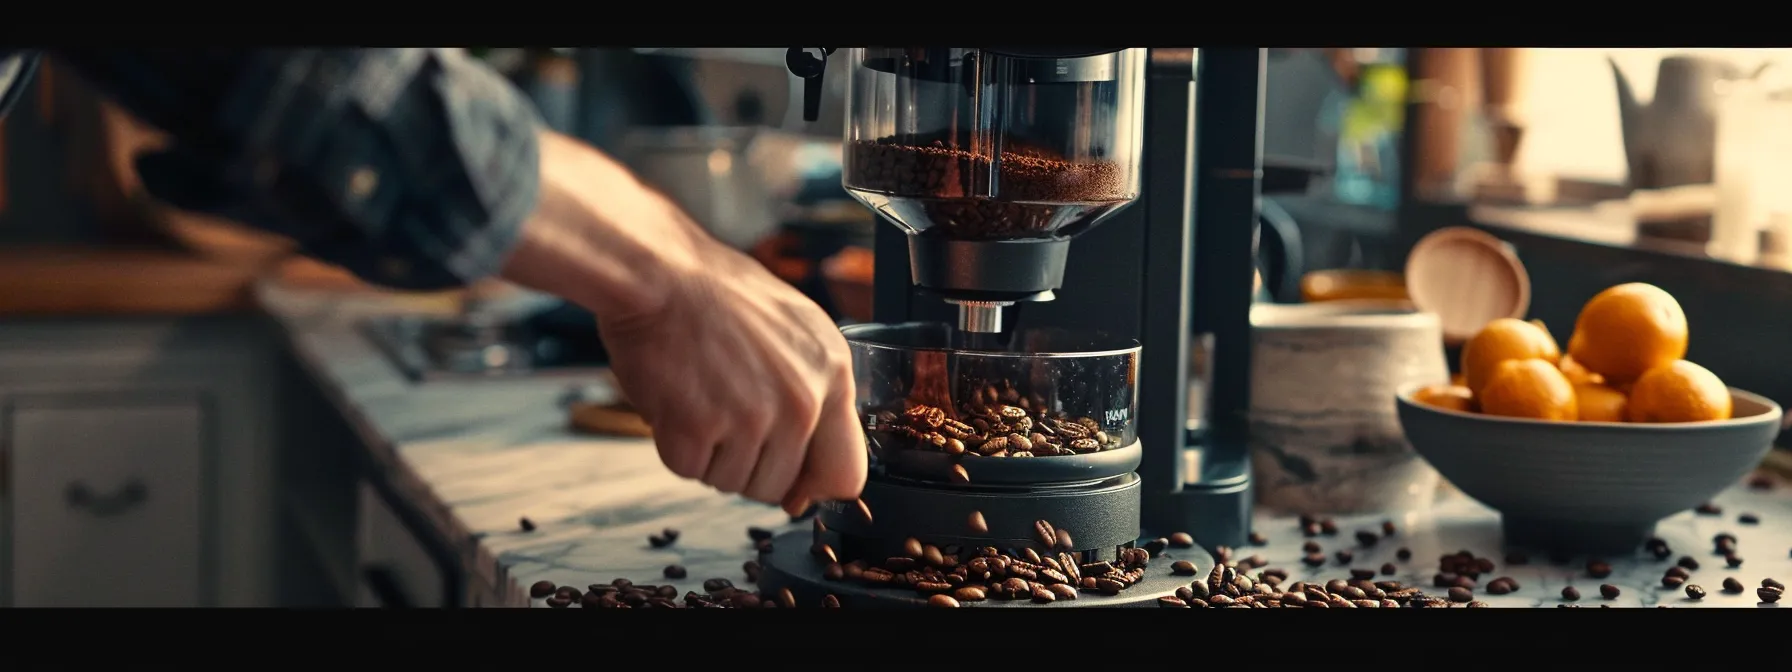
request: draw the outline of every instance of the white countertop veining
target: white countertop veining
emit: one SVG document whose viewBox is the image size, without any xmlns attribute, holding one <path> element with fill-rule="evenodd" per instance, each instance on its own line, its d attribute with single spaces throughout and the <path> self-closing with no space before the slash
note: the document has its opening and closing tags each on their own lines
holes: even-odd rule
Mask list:
<svg viewBox="0 0 1792 672">
<path fill-rule="evenodd" d="M 464 549 L 471 605 L 528 605 L 527 586 L 541 580 L 580 587 L 622 578 L 698 591 L 704 578 L 720 577 L 743 583 L 742 563 L 754 556 L 746 527 L 791 528 L 780 510 L 719 493 L 673 475 L 662 466 L 650 440 L 580 436 L 569 433 L 559 399 L 569 381 L 536 379 L 411 383 L 355 326 L 366 316 L 407 312 L 403 299 L 367 294 L 346 295 L 292 290 L 265 283 L 257 289 L 262 305 L 285 328 L 299 360 L 350 419 L 393 485 L 455 546 Z M 1495 514 L 1471 500 L 1457 498 L 1428 513 L 1397 517 L 1398 534 L 1368 549 L 1358 547 L 1355 530 L 1378 530 L 1384 517 L 1339 518 L 1340 535 L 1316 538 L 1328 554 L 1349 547 L 1356 556 L 1350 564 L 1310 569 L 1300 563 L 1303 539 L 1294 519 L 1259 516 L 1257 528 L 1270 542 L 1264 547 L 1236 549 L 1235 558 L 1259 554 L 1297 580 L 1348 578 L 1348 567 L 1379 568 L 1404 545 L 1414 554 L 1392 578 L 1429 588 L 1441 555 L 1463 549 L 1494 559 L 1499 568 L 1481 581 L 1506 575 L 1519 581 L 1520 591 L 1507 596 L 1477 595 L 1495 607 L 1556 607 L 1563 586 L 1576 585 L 1582 606 L 1756 607 L 1754 591 L 1763 577 L 1792 581 L 1792 486 L 1770 491 L 1733 488 L 1716 499 L 1726 512 L 1721 516 L 1677 515 L 1662 523 L 1657 532 L 1676 552 L 1663 562 L 1640 552 L 1629 558 L 1606 558 L 1614 572 L 1603 580 L 1588 578 L 1582 557 L 1560 566 L 1534 553 L 1529 565 L 1507 566 Z M 1701 563 L 1690 582 L 1705 587 L 1709 597 L 1696 602 L 1660 585 L 1661 573 L 1683 554 Z M 1712 550 L 1712 537 L 1721 531 L 1739 536 L 1743 566 L 1730 571 Z M 646 537 L 668 527 L 682 531 L 678 543 L 663 549 L 650 548 Z M 688 578 L 676 582 L 661 578 L 661 569 L 673 563 L 688 567 Z M 1723 595 L 1720 583 L 1732 575 L 1748 588 L 1743 595 Z M 1598 597 L 1601 582 L 1618 586 L 1623 594 L 1609 602 Z M 1740 525 L 1736 517 L 1745 511 L 1760 515 L 1759 525 Z M 526 517 L 537 526 L 533 532 L 522 532 L 518 521 Z"/>
</svg>

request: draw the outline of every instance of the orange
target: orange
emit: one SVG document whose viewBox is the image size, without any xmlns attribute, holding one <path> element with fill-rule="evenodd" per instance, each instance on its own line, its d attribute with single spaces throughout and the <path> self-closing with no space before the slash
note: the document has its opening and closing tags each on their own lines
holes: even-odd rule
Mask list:
<svg viewBox="0 0 1792 672">
<path fill-rule="evenodd" d="M 1451 376 L 1451 385 L 1466 387 L 1466 377 L 1463 373 L 1458 373 Z"/>
<path fill-rule="evenodd" d="M 1628 399 L 1623 393 L 1602 384 L 1587 382 L 1574 383 L 1578 412 L 1578 419 L 1582 421 L 1599 422 L 1625 422 Z"/>
<path fill-rule="evenodd" d="M 1604 378 L 1598 374 L 1591 372 L 1574 360 L 1571 355 L 1565 355 L 1558 361 L 1558 367 L 1568 378 L 1574 384 L 1592 383 L 1603 384 Z"/>
<path fill-rule="evenodd" d="M 1733 401 L 1727 388 L 1720 378 L 1706 368 L 1686 360 L 1676 360 L 1649 370 L 1638 378 L 1632 390 L 1627 415 L 1631 422 L 1668 423 L 1710 421 L 1732 418 Z"/>
<path fill-rule="evenodd" d="M 1426 405 L 1444 409 L 1462 412 L 1473 412 L 1474 406 L 1472 394 L 1466 387 L 1455 385 L 1436 385 L 1423 388 L 1414 394 L 1413 398 L 1415 402 Z"/>
<path fill-rule="evenodd" d="M 1491 377 L 1492 371 L 1502 363 L 1509 360 L 1544 359 L 1553 366 L 1561 355 L 1554 338 L 1535 324 L 1512 318 L 1500 318 L 1489 323 L 1464 345 L 1461 354 L 1461 370 L 1465 377 L 1465 385 L 1478 396 Z"/>
<path fill-rule="evenodd" d="M 1660 288 L 1644 283 L 1629 283 L 1611 287 L 1592 298 L 1581 310 L 1569 346 L 1569 355 L 1586 368 L 1605 377 L 1608 383 L 1620 384 L 1634 381 L 1646 371 L 1682 358 L 1687 351 L 1688 325 L 1683 309 L 1672 296 Z"/>
<path fill-rule="evenodd" d="M 1559 346 L 1552 334 L 1550 334 L 1546 325 L 1541 319 L 1532 319 L 1527 321 L 1542 331 L 1544 335 L 1549 341 L 1551 349 L 1557 352 L 1561 352 Z"/>
<path fill-rule="evenodd" d="M 1505 360 L 1497 366 L 1478 398 L 1482 412 L 1490 415 L 1558 421 L 1575 421 L 1579 414 L 1575 389 L 1562 372 L 1550 361 L 1538 358 Z"/>
</svg>

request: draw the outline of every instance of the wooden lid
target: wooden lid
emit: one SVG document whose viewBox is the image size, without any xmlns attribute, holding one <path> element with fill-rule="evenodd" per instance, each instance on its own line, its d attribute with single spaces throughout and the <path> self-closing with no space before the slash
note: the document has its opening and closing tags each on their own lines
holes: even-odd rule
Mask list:
<svg viewBox="0 0 1792 672">
<path fill-rule="evenodd" d="M 1435 231 L 1420 240 L 1408 256 L 1405 269 L 1407 289 L 1412 301 L 1419 309 L 1437 314 L 1446 342 L 1463 343 L 1492 320 L 1504 317 L 1523 318 L 1528 311 L 1531 292 L 1529 276 L 1510 245 L 1481 230 L 1465 227 L 1450 227 Z"/>
</svg>

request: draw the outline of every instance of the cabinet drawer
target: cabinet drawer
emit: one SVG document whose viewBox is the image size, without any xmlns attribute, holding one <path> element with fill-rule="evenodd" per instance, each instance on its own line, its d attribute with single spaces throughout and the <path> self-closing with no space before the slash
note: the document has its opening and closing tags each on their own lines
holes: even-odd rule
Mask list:
<svg viewBox="0 0 1792 672">
<path fill-rule="evenodd" d="M 7 581 L 13 606 L 97 606 L 174 607 L 201 606 L 210 602 L 209 568 L 204 532 L 207 522 L 208 404 L 199 396 L 158 392 L 137 394 L 13 396 L 0 406 L 0 425 L 10 467 L 7 477 L 10 532 Z"/>
<path fill-rule="evenodd" d="M 402 518 L 390 508 L 376 487 L 364 481 L 360 486 L 357 548 L 359 583 L 356 599 L 357 607 L 420 608 L 438 608 L 450 606 L 446 586 L 447 571 L 438 564 L 426 547 L 404 523 Z"/>
</svg>

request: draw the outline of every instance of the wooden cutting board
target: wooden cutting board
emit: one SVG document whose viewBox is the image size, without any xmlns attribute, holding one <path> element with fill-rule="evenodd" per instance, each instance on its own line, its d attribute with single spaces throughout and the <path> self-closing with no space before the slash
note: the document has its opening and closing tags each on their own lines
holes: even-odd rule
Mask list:
<svg viewBox="0 0 1792 672">
<path fill-rule="evenodd" d="M 602 404 L 575 400 L 569 406 L 569 425 L 573 432 L 588 435 L 638 437 L 643 438 L 652 437 L 651 429 L 639 413 L 626 403 L 614 403 Z"/>
</svg>

